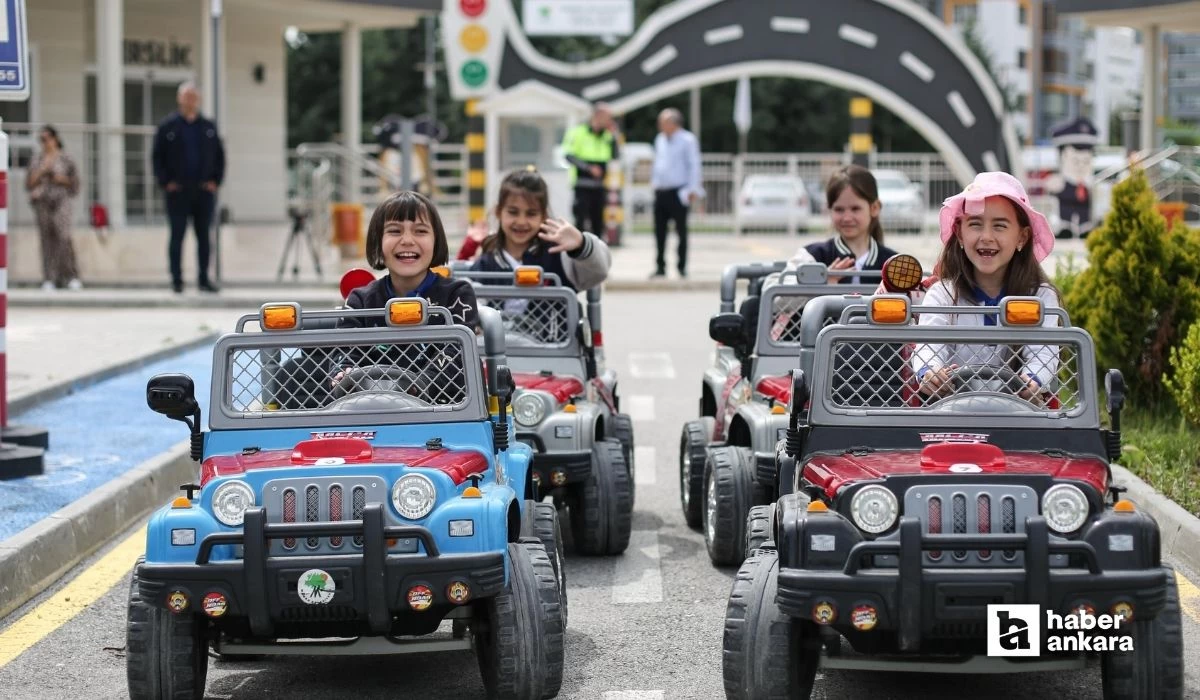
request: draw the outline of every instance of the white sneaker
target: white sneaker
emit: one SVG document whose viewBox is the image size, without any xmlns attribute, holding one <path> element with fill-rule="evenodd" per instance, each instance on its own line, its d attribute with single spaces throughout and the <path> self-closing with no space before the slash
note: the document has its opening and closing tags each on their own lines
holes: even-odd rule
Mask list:
<svg viewBox="0 0 1200 700">
<path fill-rule="evenodd" d="M 67 288 L 70 290 L 75 291 L 82 290 L 83 286 L 80 280 L 76 278 L 74 278 L 69 281 Z"/>
<path fill-rule="evenodd" d="M 51 292 L 56 291 L 56 287 L 52 281 L 47 280 L 42 283 L 41 288 L 42 292 Z"/>
</svg>

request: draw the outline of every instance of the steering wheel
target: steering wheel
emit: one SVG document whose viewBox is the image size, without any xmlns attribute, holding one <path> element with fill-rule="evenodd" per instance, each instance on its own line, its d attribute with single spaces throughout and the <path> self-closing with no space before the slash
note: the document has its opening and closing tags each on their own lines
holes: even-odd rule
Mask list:
<svg viewBox="0 0 1200 700">
<path fill-rule="evenodd" d="M 1016 395 L 1027 387 L 1027 382 L 1016 373 L 1007 367 L 998 367 L 990 365 L 963 365 L 951 371 L 949 378 L 955 387 L 960 387 L 969 392 L 1005 392 Z"/>
<path fill-rule="evenodd" d="M 427 383 L 423 378 L 411 371 L 388 365 L 371 365 L 352 368 L 346 371 L 333 388 L 333 398 L 341 398 L 362 392 L 381 393 L 391 393 L 396 392 L 411 395 L 423 393 Z"/>
</svg>

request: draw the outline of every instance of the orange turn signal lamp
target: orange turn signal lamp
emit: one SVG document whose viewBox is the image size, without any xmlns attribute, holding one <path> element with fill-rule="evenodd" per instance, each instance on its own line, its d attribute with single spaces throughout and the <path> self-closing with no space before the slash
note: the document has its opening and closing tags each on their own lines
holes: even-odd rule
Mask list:
<svg viewBox="0 0 1200 700">
<path fill-rule="evenodd" d="M 474 486 L 469 486 L 463 491 L 462 496 L 464 498 L 482 498 L 482 492 L 478 487 Z"/>
<path fill-rule="evenodd" d="M 172 502 L 172 508 L 178 509 L 189 508 L 191 507 L 191 503 L 190 499 L 185 496 L 177 496 Z"/>
<path fill-rule="evenodd" d="M 1132 513 L 1136 511 L 1136 506 L 1131 500 L 1120 500 L 1113 504 L 1113 511 L 1119 513 Z"/>
<path fill-rule="evenodd" d="M 870 298 L 869 305 L 869 319 L 872 324 L 901 325 L 908 323 L 910 319 L 909 300 L 907 296 L 891 295 L 883 295 Z"/>
<path fill-rule="evenodd" d="M 1005 325 L 1041 325 L 1043 318 L 1043 309 L 1040 300 L 1033 298 L 1007 299 L 1003 304 L 1003 316 Z"/>
<path fill-rule="evenodd" d="M 516 286 L 542 286 L 543 271 L 540 266 L 523 266 L 517 267 L 514 273 L 514 282 Z"/>
<path fill-rule="evenodd" d="M 387 305 L 387 321 L 390 326 L 399 326 L 420 325 L 425 322 L 426 310 L 426 303 L 424 299 L 416 298 L 390 299 Z"/>
<path fill-rule="evenodd" d="M 813 500 L 808 505 L 806 510 L 810 513 L 825 513 L 829 510 L 827 505 L 823 501 L 817 500 Z"/>
<path fill-rule="evenodd" d="M 264 304 L 260 309 L 260 327 L 265 331 L 287 331 L 294 330 L 300 326 L 301 310 L 299 304 L 292 302 L 290 303 L 274 303 Z"/>
</svg>

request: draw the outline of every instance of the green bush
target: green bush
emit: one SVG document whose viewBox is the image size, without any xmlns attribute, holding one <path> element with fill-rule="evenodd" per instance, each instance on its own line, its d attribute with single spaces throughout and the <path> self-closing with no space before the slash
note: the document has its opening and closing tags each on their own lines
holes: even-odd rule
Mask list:
<svg viewBox="0 0 1200 700">
<path fill-rule="evenodd" d="M 1200 322 L 1192 324 L 1186 336 L 1180 344 L 1170 350 L 1170 375 L 1164 377 L 1164 382 L 1176 402 L 1183 417 L 1195 427 L 1200 428 Z"/>
<path fill-rule="evenodd" d="M 1200 317 L 1200 249 L 1196 233 L 1179 224 L 1168 234 L 1164 218 L 1155 211 L 1156 200 L 1142 171 L 1136 171 L 1112 189 L 1112 206 L 1102 226 L 1090 234 L 1087 240 L 1088 266 L 1073 279 L 1064 298 L 1074 323 L 1087 329 L 1096 343 L 1098 369 L 1118 368 L 1124 373 L 1131 401 L 1148 406 L 1158 404 L 1164 395 L 1163 377 L 1170 348 L 1181 338 L 1181 332 Z"/>
</svg>

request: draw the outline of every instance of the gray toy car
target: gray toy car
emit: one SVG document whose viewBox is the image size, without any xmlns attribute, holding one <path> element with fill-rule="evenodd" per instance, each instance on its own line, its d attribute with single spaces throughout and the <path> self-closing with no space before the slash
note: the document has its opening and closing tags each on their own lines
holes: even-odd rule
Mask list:
<svg viewBox="0 0 1200 700">
<path fill-rule="evenodd" d="M 777 501 L 751 511 L 749 529 L 760 531 L 731 588 L 725 623 L 723 673 L 727 698 L 810 697 L 818 668 L 979 674 L 1080 669 L 1098 655 L 1105 698 L 1181 698 L 1183 677 L 1179 597 L 1173 571 L 1161 562 L 1159 529 L 1153 519 L 1121 496 L 1108 467 L 1120 454 L 1120 416 L 1125 391 L 1119 371 L 1109 370 L 1105 379 L 1110 427 L 1103 428 L 1092 338 L 1058 309 L 1044 309 L 1034 297 L 1010 297 L 998 307 L 953 307 L 953 313 L 994 314 L 995 326 L 917 326 L 912 315 L 951 309 L 910 305 L 908 297 L 887 295 L 863 300 L 818 334 L 811 372 L 794 371 Z M 922 391 L 917 377 L 938 357 L 955 367 L 938 387 Z M 1058 316 L 1059 326 L 1042 325 L 1048 314 Z"/>
<path fill-rule="evenodd" d="M 875 278 L 868 284 L 838 284 L 823 264 L 809 263 L 784 273 L 784 262 L 727 266 L 721 282 L 721 312 L 710 319 L 709 334 L 717 343 L 714 365 L 705 371 L 701 386 L 700 417 L 684 424 L 680 440 L 680 501 L 689 526 L 703 528 L 708 554 L 715 564 L 737 564 L 743 559 L 745 515 L 753 505 L 769 503 L 775 496 L 775 447 L 787 425 L 788 372 L 797 366 L 801 313 L 808 301 L 821 296 L 874 292 L 881 273 L 855 272 L 865 279 Z M 738 280 L 748 280 L 748 294 L 737 313 L 733 311 Z M 767 276 L 778 273 L 778 280 Z"/>
<path fill-rule="evenodd" d="M 455 269 L 453 274 L 478 282 L 475 289 L 479 306 L 496 309 L 502 317 L 506 334 L 507 358 L 516 387 L 512 407 L 517 440 L 529 445 L 534 451 L 531 488 L 535 498 L 552 497 L 557 506 L 567 508 L 575 550 L 588 555 L 620 554 L 627 548 L 631 533 L 634 498 L 634 435 L 631 417 L 619 412 L 616 371 L 604 366 L 600 289 L 588 290 L 586 317 L 576 292 L 562 285 L 558 276 L 533 265 L 510 272 L 478 272 Z"/>
</svg>

